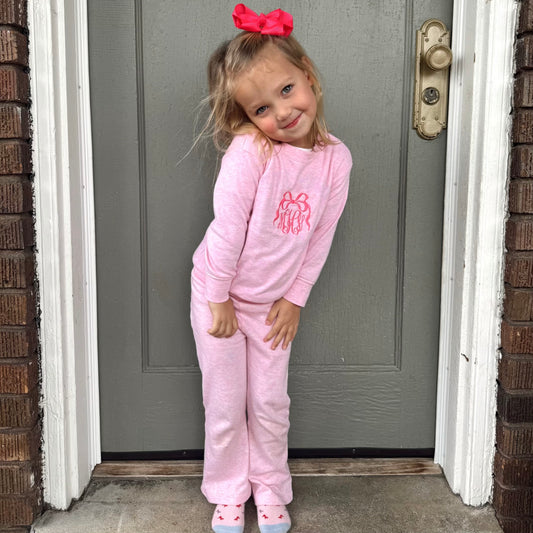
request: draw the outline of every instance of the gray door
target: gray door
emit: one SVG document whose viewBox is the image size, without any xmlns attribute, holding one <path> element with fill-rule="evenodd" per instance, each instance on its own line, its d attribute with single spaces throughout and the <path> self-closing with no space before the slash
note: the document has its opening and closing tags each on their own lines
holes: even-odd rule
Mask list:
<svg viewBox="0 0 533 533">
<path fill-rule="evenodd" d="M 294 14 L 295 34 L 317 64 L 325 79 L 326 111 L 333 132 L 350 147 L 354 161 L 350 195 L 328 263 L 302 315 L 302 324 L 293 348 L 290 377 L 292 403 L 290 442 L 291 448 L 433 448 L 438 344 L 442 206 L 445 156 L 445 133 L 435 141 L 421 140 L 411 128 L 411 118 L 415 30 L 428 18 L 441 18 L 450 28 L 452 0 L 373 0 L 305 2 L 271 0 L 249 4 L 252 9 L 266 12 L 280 7 Z M 211 199 L 215 165 L 214 151 L 208 143 L 183 159 L 192 143 L 199 102 L 205 94 L 205 66 L 209 54 L 219 42 L 234 35 L 231 16 L 235 1 L 119 0 L 89 0 L 91 75 L 96 194 L 99 342 L 102 416 L 102 449 L 107 452 L 182 450 L 203 448 L 203 416 L 199 373 L 189 321 L 189 279 L 192 255 L 212 216 Z"/>
</svg>

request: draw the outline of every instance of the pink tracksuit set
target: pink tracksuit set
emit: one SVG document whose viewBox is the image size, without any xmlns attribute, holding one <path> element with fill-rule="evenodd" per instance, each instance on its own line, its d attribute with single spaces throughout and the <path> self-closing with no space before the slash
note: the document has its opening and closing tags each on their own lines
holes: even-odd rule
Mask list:
<svg viewBox="0 0 533 533">
<path fill-rule="evenodd" d="M 271 156 L 264 155 L 252 135 L 235 136 L 223 158 L 214 193 L 214 218 L 193 258 L 191 317 L 201 371 L 205 412 L 205 458 L 202 491 L 210 503 L 239 505 L 248 500 L 252 492 L 257 505 L 286 505 L 292 500 L 291 478 L 287 463 L 287 438 L 289 427 L 289 400 L 287 386 L 290 346 L 284 351 L 280 344 L 276 350 L 263 340 L 271 328 L 265 321 L 272 304 L 282 297 L 299 306 L 304 306 L 326 260 L 338 221 L 346 201 L 352 162 L 348 148 L 335 138 L 336 144 L 308 151 L 283 143 L 276 145 Z M 223 303 L 230 297 L 233 302 L 240 329 L 230 338 L 216 338 L 206 333 L 213 323 L 208 301 Z"/>
</svg>

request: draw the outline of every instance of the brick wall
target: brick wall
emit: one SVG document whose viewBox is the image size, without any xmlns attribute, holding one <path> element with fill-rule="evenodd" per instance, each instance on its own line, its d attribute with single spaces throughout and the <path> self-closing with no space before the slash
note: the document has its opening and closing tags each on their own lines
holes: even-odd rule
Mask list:
<svg viewBox="0 0 533 533">
<path fill-rule="evenodd" d="M 493 502 L 500 524 L 506 533 L 533 533 L 533 0 L 524 0 L 521 5 L 516 52 L 516 75 L 514 97 L 511 167 L 511 179 L 509 187 L 509 207 L 510 215 L 506 230 L 506 254 L 504 316 L 501 329 L 502 358 L 500 363 L 498 391 L 497 448 L 494 467 L 495 480 Z"/>
<path fill-rule="evenodd" d="M 39 377 L 33 245 L 34 241 L 30 149 L 27 7 L 27 0 L 0 0 L 0 532 L 25 532 L 41 510 L 39 401 Z"/>
</svg>

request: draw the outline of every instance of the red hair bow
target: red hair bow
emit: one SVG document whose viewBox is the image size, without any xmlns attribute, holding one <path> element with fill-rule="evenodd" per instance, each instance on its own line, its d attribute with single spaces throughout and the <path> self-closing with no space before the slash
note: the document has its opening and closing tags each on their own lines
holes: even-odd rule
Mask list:
<svg viewBox="0 0 533 533">
<path fill-rule="evenodd" d="M 235 26 L 239 29 L 251 32 L 258 32 L 265 35 L 276 35 L 288 37 L 292 31 L 293 27 L 293 18 L 290 14 L 279 9 L 273 11 L 265 15 L 262 13 L 258 15 L 243 4 L 237 4 L 232 15 L 233 17 Z"/>
</svg>

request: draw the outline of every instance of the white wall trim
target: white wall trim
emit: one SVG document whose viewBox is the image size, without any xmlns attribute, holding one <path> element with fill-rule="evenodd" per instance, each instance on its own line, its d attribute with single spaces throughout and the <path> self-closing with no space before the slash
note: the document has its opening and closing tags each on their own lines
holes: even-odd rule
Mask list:
<svg viewBox="0 0 533 533">
<path fill-rule="evenodd" d="M 455 0 L 452 40 L 455 59 L 451 79 L 444 234 L 441 330 L 436 448 L 436 461 L 441 464 L 454 491 L 459 492 L 467 504 L 481 504 L 490 499 L 495 415 L 495 384 L 499 327 L 507 166 L 512 55 L 517 7 L 515 0 Z M 44 410 L 44 472 L 45 502 L 63 510 L 81 493 L 95 464 L 100 460 L 99 405 L 97 365 L 95 246 L 87 39 L 86 0 L 29 0 L 30 53 L 38 263 L 42 317 L 41 328 Z"/>
<path fill-rule="evenodd" d="M 484 1 L 456 0 L 454 5 L 453 42 L 454 61 L 451 83 L 444 224 L 441 310 L 441 326 L 436 447 L 435 461 L 441 464 L 452 489 L 468 504 L 479 505 L 490 500 L 492 489 L 492 462 L 494 457 L 497 365 L 499 355 L 503 278 L 504 233 L 507 199 L 506 195 L 510 147 L 511 107 L 513 72 L 513 56 L 517 11 L 517 2 L 506 0 Z"/>
<path fill-rule="evenodd" d="M 28 11 L 33 129 L 33 161 L 35 176 L 35 196 L 37 247 L 37 267 L 40 290 L 41 323 L 40 327 L 42 359 L 44 497 L 46 502 L 59 509 L 66 509 L 73 498 L 79 497 L 89 480 L 93 467 L 100 461 L 99 406 L 97 363 L 95 244 L 88 64 L 86 4 L 84 0 L 30 0 Z"/>
</svg>

